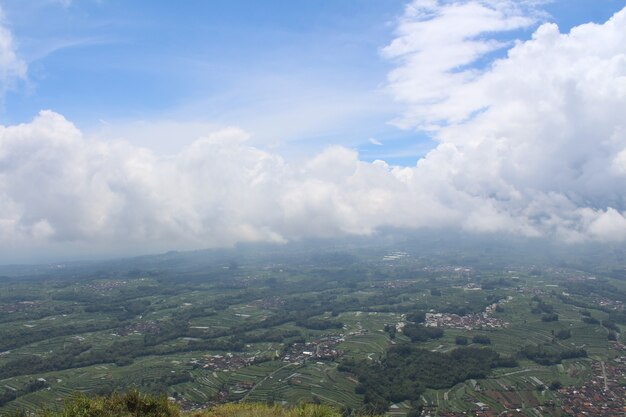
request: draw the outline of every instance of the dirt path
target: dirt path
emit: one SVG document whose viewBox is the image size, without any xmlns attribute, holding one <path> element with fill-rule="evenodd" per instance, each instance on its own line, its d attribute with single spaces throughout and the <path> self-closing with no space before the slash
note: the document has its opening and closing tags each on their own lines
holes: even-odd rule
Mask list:
<svg viewBox="0 0 626 417">
<path fill-rule="evenodd" d="M 607 390 L 608 390 L 608 382 L 607 378 L 605 365 L 604 361 L 600 361 L 603 377 L 604 385 L 604 389 Z"/>
</svg>

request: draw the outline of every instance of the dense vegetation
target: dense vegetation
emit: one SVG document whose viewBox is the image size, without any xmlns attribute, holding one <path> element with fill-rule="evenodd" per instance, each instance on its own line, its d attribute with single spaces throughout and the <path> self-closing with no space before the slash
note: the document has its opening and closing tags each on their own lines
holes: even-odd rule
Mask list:
<svg viewBox="0 0 626 417">
<path fill-rule="evenodd" d="M 562 350 L 556 349 L 550 346 L 542 345 L 526 345 L 520 352 L 520 356 L 532 360 L 541 365 L 552 365 L 559 364 L 563 361 L 561 360 L 587 357 L 587 351 L 583 348 L 561 349 Z"/>
<path fill-rule="evenodd" d="M 403 327 L 403 333 L 413 342 L 422 342 L 426 341 L 430 339 L 438 339 L 442 337 L 444 333 L 443 329 L 431 327 L 425 327 L 421 325 L 408 324 Z"/>
<path fill-rule="evenodd" d="M 379 363 L 371 363 L 367 361 L 344 361 L 341 366 L 341 370 L 357 375 L 360 384 L 357 388 L 358 392 L 364 394 L 366 403 L 375 411 L 385 411 L 391 402 L 398 402 L 407 400 L 417 403 L 425 388 L 448 388 L 458 383 L 471 378 L 485 378 L 490 372 L 491 368 L 503 365 L 512 366 L 517 365 L 509 360 L 501 360 L 500 355 L 491 349 L 470 347 L 456 349 L 449 353 L 432 352 L 414 345 L 404 344 L 389 349 L 385 358 Z"/>
</svg>

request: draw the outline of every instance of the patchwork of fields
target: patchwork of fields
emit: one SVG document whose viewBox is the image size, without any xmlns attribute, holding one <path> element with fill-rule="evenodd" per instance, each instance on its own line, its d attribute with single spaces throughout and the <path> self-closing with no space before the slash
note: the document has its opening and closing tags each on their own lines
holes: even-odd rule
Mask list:
<svg viewBox="0 0 626 417">
<path fill-rule="evenodd" d="M 346 264 L 270 262 L 257 260 L 239 265 L 212 263 L 180 272 L 179 267 L 164 271 L 155 266 L 131 273 L 116 271 L 2 280 L 0 287 L 0 412 L 29 411 L 58 405 L 75 392 L 106 393 L 135 387 L 154 393 L 162 392 L 186 408 L 201 408 L 218 402 L 243 401 L 291 404 L 320 401 L 343 409 L 360 410 L 373 403 L 361 377 L 342 368 L 347 361 L 361 367 L 384 366 L 389 350 L 406 345 L 447 355 L 467 346 L 489 349 L 508 361 L 506 366 L 496 364 L 485 377 L 464 379 L 441 390 L 424 384 L 417 400 L 394 398 L 385 400 L 389 414 L 401 416 L 419 408 L 432 415 L 453 415 L 467 410 L 518 411 L 529 416 L 543 415 L 565 400 L 558 387 L 580 386 L 593 377 L 592 363 L 610 363 L 621 354 L 608 339 L 623 340 L 622 323 L 613 320 L 623 312 L 624 285 L 620 280 L 602 279 L 603 291 L 587 294 L 572 292 L 587 282 L 584 274 L 559 270 L 537 275 L 530 270 L 481 270 L 444 265 L 428 269 L 408 255 L 397 258 L 383 253 Z M 404 325 L 422 331 L 414 313 L 473 315 L 474 328 L 443 327 L 441 333 L 418 336 L 404 332 Z M 494 328 L 488 325 L 496 319 L 507 326 Z M 532 354 L 522 350 L 525 346 L 535 349 Z"/>
</svg>

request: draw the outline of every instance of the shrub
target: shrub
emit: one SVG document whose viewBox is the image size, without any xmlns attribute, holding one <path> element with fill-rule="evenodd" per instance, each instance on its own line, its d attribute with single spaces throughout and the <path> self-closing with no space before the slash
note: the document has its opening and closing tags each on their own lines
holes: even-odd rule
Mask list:
<svg viewBox="0 0 626 417">
<path fill-rule="evenodd" d="M 421 311 L 417 311 L 413 313 L 407 314 L 406 319 L 411 322 L 419 324 L 424 322 L 426 317 L 425 312 Z"/>
<path fill-rule="evenodd" d="M 544 322 L 549 322 L 558 321 L 559 317 L 558 314 L 553 313 L 551 314 L 546 314 L 542 316 L 541 320 Z"/>
<path fill-rule="evenodd" d="M 477 335 L 472 338 L 472 342 L 478 344 L 483 344 L 488 345 L 486 344 L 491 344 L 491 341 L 489 337 L 481 335 Z"/>
<path fill-rule="evenodd" d="M 45 412 L 43 416 L 50 417 L 180 417 L 180 412 L 177 406 L 169 402 L 165 395 L 156 396 L 140 394 L 137 390 L 132 390 L 122 394 L 116 394 L 106 397 L 95 397 L 91 398 L 83 394 L 78 395 L 66 401 L 63 409 L 59 412 Z"/>
<path fill-rule="evenodd" d="M 596 319 L 592 317 L 588 317 L 584 316 L 582 319 L 583 322 L 585 323 L 594 325 L 595 324 L 599 324 L 600 322 Z"/>
<path fill-rule="evenodd" d="M 568 329 L 561 329 L 563 330 L 559 330 L 556 334 L 556 337 L 561 340 L 569 339 L 571 336 L 571 331 Z"/>
<path fill-rule="evenodd" d="M 464 336 L 456 336 L 455 341 L 456 345 L 467 345 L 469 342 L 468 338 Z"/>
<path fill-rule="evenodd" d="M 549 389 L 553 391 L 559 390 L 562 386 L 561 382 L 559 381 L 554 381 L 550 384 Z"/>
</svg>

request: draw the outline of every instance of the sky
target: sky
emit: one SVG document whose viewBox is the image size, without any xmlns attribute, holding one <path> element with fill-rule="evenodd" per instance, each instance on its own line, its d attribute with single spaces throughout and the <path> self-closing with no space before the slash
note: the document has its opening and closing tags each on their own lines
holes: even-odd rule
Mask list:
<svg viewBox="0 0 626 417">
<path fill-rule="evenodd" d="M 230 1 L 0 0 L 0 263 L 142 254 L 161 250 L 218 247 L 253 241 L 287 242 L 310 237 L 373 235 L 381 228 L 450 228 L 483 234 L 505 233 L 569 242 L 624 242 L 626 233 L 626 0 L 446 0 Z"/>
</svg>

